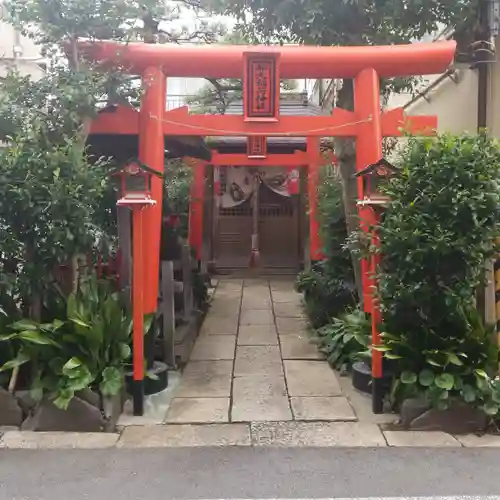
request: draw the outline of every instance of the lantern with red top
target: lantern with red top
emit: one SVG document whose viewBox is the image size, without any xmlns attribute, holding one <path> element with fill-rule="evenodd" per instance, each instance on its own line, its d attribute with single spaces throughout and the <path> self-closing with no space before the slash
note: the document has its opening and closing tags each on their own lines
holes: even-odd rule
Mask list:
<svg viewBox="0 0 500 500">
<path fill-rule="evenodd" d="M 151 194 L 151 183 L 152 175 L 163 176 L 138 161 L 130 161 L 119 171 L 115 173 L 121 177 L 121 197 L 117 202 L 117 206 L 128 207 L 132 212 L 132 294 L 132 305 L 133 321 L 132 344 L 133 380 L 131 389 L 133 397 L 133 415 L 141 416 L 144 412 L 144 381 L 146 369 L 144 361 L 144 308 L 143 297 L 146 284 L 143 280 L 144 269 L 143 240 L 144 236 L 142 215 L 145 208 L 157 204 Z"/>
<path fill-rule="evenodd" d="M 121 196 L 116 205 L 123 206 L 142 206 L 156 204 L 151 195 L 151 183 L 152 175 L 160 175 L 145 165 L 137 161 L 131 161 L 124 166 L 119 173 L 121 180 Z"/>
<path fill-rule="evenodd" d="M 362 191 L 364 195 L 363 200 L 358 200 L 358 205 L 363 206 L 383 207 L 387 206 L 390 200 L 389 197 L 383 194 L 383 189 L 381 189 L 388 181 L 391 176 L 398 172 L 398 169 L 384 158 L 382 158 L 377 162 L 368 166 L 355 174 L 356 178 L 362 177 L 363 189 Z"/>
</svg>

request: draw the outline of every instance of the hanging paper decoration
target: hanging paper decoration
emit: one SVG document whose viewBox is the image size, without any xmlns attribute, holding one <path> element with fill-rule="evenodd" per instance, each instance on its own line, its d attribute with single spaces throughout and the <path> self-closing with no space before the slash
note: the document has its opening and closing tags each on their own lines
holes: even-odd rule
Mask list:
<svg viewBox="0 0 500 500">
<path fill-rule="evenodd" d="M 230 194 L 232 199 L 236 202 L 240 202 L 244 200 L 245 196 L 243 191 L 240 186 L 239 187 L 237 183 L 233 182 L 230 187 Z"/>
<path fill-rule="evenodd" d="M 288 173 L 288 191 L 290 195 L 295 195 L 299 194 L 300 190 L 300 175 L 298 169 L 292 168 L 291 168 Z"/>
</svg>

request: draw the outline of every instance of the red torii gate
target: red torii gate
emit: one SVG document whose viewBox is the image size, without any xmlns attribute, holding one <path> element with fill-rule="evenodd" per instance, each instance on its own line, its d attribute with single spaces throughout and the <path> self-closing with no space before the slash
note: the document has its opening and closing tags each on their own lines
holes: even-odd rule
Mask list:
<svg viewBox="0 0 500 500">
<path fill-rule="evenodd" d="M 95 42 L 81 41 L 79 47 L 90 59 L 105 66 L 119 64 L 132 74 L 142 75 L 144 91 L 140 113 L 130 110 L 128 118 L 103 114 L 92 125 L 91 133 L 139 134 L 139 160 L 159 172 L 164 171 L 164 135 L 274 137 L 293 136 L 309 138 L 306 153 L 291 155 L 287 159 L 271 155 L 264 159 L 251 160 L 245 155 L 214 155 L 213 162 L 220 164 L 293 165 L 304 164 L 309 168 L 308 181 L 310 212 L 311 258 L 316 260 L 321 254 L 316 215 L 316 195 L 318 179 L 318 168 L 322 161 L 319 146 L 320 136 L 352 137 L 356 139 L 356 171 L 382 159 L 382 137 L 401 135 L 401 128 L 414 132 L 433 133 L 438 122 L 434 116 L 406 117 L 401 109 L 381 112 L 379 78 L 443 73 L 452 62 L 455 52 L 455 42 L 451 41 L 394 46 L 356 47 L 178 45 L 154 45 L 139 43 L 121 44 L 109 41 Z M 244 78 L 245 116 L 225 115 L 190 115 L 186 106 L 166 112 L 166 77 Z M 355 98 L 354 112 L 335 108 L 330 116 L 279 116 L 279 79 L 311 78 L 320 79 L 353 78 Z M 144 259 L 145 277 L 144 301 L 146 312 L 156 311 L 159 273 L 159 253 L 162 206 L 162 179 L 152 178 L 152 196 L 157 204 L 145 212 L 143 243 L 148 252 Z M 199 252 L 202 210 L 200 185 L 203 173 L 202 163 L 195 166 L 195 179 L 192 192 L 195 202 L 191 220 L 191 241 Z M 372 303 L 373 279 L 368 278 L 366 261 L 363 267 L 363 287 L 365 310 L 372 313 L 374 345 L 379 343 L 377 324 L 379 317 L 378 307 Z M 373 350 L 372 371 L 375 389 L 382 376 L 382 354 Z M 361 218 L 371 220 L 371 208 L 359 208 Z M 358 180 L 358 199 L 364 199 L 362 180 Z M 373 410 L 382 411 L 379 402 Z"/>
</svg>

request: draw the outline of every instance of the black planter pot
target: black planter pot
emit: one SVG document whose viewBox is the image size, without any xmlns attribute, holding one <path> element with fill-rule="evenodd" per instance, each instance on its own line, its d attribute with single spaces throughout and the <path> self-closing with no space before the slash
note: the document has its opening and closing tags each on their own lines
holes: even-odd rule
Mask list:
<svg viewBox="0 0 500 500">
<path fill-rule="evenodd" d="M 144 380 L 144 395 L 150 395 L 158 393 L 167 388 L 169 380 L 168 375 L 168 367 L 165 363 L 158 361 L 154 361 L 151 368 L 147 370 L 155 377 L 151 378 L 146 376 Z M 133 373 L 132 366 L 127 366 L 125 373 L 125 377 L 126 389 L 128 394 L 133 394 Z"/>
<path fill-rule="evenodd" d="M 353 387 L 363 393 L 372 394 L 372 386 L 371 365 L 363 361 L 357 361 L 352 366 L 352 379 Z M 393 376 L 391 372 L 384 366 L 384 376 L 382 379 L 382 386 L 385 394 L 389 391 Z"/>
</svg>

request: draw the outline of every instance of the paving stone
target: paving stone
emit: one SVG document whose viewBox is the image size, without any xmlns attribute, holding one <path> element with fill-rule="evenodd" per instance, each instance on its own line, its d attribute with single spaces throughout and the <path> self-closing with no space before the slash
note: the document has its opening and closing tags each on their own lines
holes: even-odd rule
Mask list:
<svg viewBox="0 0 500 500">
<path fill-rule="evenodd" d="M 238 327 L 238 318 L 236 315 L 230 318 L 218 317 L 211 317 L 210 313 L 204 321 L 200 330 L 200 335 L 236 335 Z"/>
<path fill-rule="evenodd" d="M 467 435 L 462 435 L 454 436 L 455 438 L 462 446 L 475 448 L 476 447 L 480 448 L 485 447 L 496 448 L 500 448 L 500 435 L 484 435 L 480 436 L 473 434 L 469 434 Z"/>
<path fill-rule="evenodd" d="M 242 310 L 240 317 L 240 326 L 245 326 L 249 325 L 253 326 L 264 325 L 274 325 L 274 319 L 272 311 L 270 310 Z"/>
<path fill-rule="evenodd" d="M 357 419 L 353 409 L 345 397 L 338 396 L 334 397 L 291 397 L 291 404 L 295 420 L 313 420 L 336 421 L 356 421 Z"/>
<path fill-rule="evenodd" d="M 215 293 L 211 302 L 213 304 L 218 304 L 229 301 L 233 303 L 233 305 L 241 301 L 241 295 L 242 295 L 241 291 L 232 290 L 220 290 Z"/>
<path fill-rule="evenodd" d="M 271 295 L 272 293 L 272 299 L 275 304 L 287 304 L 287 303 L 296 305 L 301 308 L 302 300 L 302 295 L 297 293 L 293 291 L 282 291 L 272 290 Z"/>
<path fill-rule="evenodd" d="M 341 389 L 336 375 L 326 362 L 320 361 L 312 361 L 284 360 L 284 366 L 286 379 L 289 395 L 293 397 L 308 396 L 334 396 L 341 395 Z"/>
<path fill-rule="evenodd" d="M 267 423 L 251 423 L 252 444 L 263 446 L 294 447 L 380 447 L 387 445 L 378 426 L 371 424 L 340 422 L 283 422 Z"/>
<path fill-rule="evenodd" d="M 249 425 L 243 424 L 209 424 L 205 425 L 179 424 L 170 424 L 159 426 L 143 426 L 127 427 L 123 432 L 117 446 L 121 448 L 146 448 L 169 447 L 196 447 L 219 446 L 247 446 L 251 444 Z"/>
<path fill-rule="evenodd" d="M 97 433 L 85 432 L 81 433 L 75 432 L 43 432 L 21 431 L 8 431 L 3 435 L 2 440 L 3 447 L 13 449 L 96 449 L 109 448 L 115 446 L 120 434 L 99 432 Z"/>
<path fill-rule="evenodd" d="M 234 322 L 237 323 L 239 315 L 239 300 L 238 303 L 234 305 L 231 305 L 220 303 L 213 305 L 211 305 L 206 319 L 209 319 L 213 322 L 220 322 L 223 320 L 227 320 L 230 324 Z"/>
<path fill-rule="evenodd" d="M 220 280 L 216 289 L 216 293 L 224 290 L 224 291 L 228 290 L 235 291 L 241 291 L 241 290 L 243 286 L 243 281 L 241 280 Z"/>
<path fill-rule="evenodd" d="M 282 356 L 284 360 L 318 360 L 325 359 L 323 355 L 318 349 L 316 345 L 312 342 L 307 333 L 302 334 L 281 335 L 280 340 Z"/>
<path fill-rule="evenodd" d="M 261 397 L 255 398 L 247 394 L 240 397 L 233 397 L 233 402 L 231 416 L 231 422 L 238 422 L 274 421 L 283 421 L 292 420 L 292 414 L 290 408 L 289 400 L 287 396 Z"/>
<path fill-rule="evenodd" d="M 236 337 L 228 335 L 206 335 L 198 338 L 196 342 L 190 357 L 190 360 L 194 361 L 217 360 L 230 360 L 234 359 L 234 353 Z"/>
<path fill-rule="evenodd" d="M 275 372 L 261 373 L 250 375 L 236 376 L 233 381 L 233 397 L 239 397 L 245 395 L 249 395 L 252 397 L 278 397 L 287 396 L 287 392 L 283 373 L 276 371 Z"/>
<path fill-rule="evenodd" d="M 277 318 L 294 318 L 305 319 L 305 315 L 301 306 L 294 303 L 274 303 L 274 313 Z"/>
<path fill-rule="evenodd" d="M 276 323 L 278 334 L 282 335 L 293 334 L 299 334 L 307 332 L 308 326 L 307 321 L 303 319 L 297 318 L 282 318 L 276 317 Z"/>
<path fill-rule="evenodd" d="M 234 422 L 243 421 L 247 422 L 254 421 L 269 421 L 292 420 L 292 416 L 283 375 L 277 374 L 259 375 L 252 375 L 240 377 L 235 377 L 233 383 L 233 403 L 231 413 L 231 420 Z"/>
<path fill-rule="evenodd" d="M 461 447 L 460 443 L 452 436 L 443 432 L 437 431 L 385 431 L 384 435 L 389 446 L 400 447 Z"/>
<path fill-rule="evenodd" d="M 166 420 L 167 423 L 204 423 L 229 422 L 229 398 L 174 398 L 167 413 Z"/>
<path fill-rule="evenodd" d="M 190 361 L 186 367 L 182 375 L 181 382 L 174 396 L 183 398 L 190 397 L 207 397 L 222 398 L 230 396 L 231 384 L 231 378 L 233 366 L 233 361 Z"/>
<path fill-rule="evenodd" d="M 263 325 L 261 326 L 240 326 L 238 334 L 237 343 L 239 345 L 255 346 L 256 345 L 278 345 L 278 338 L 275 326 L 273 325 Z"/>
<path fill-rule="evenodd" d="M 234 376 L 240 376 L 256 374 L 283 373 L 282 363 L 280 353 L 278 346 L 238 346 L 237 348 L 235 365 L 234 370 Z"/>
<path fill-rule="evenodd" d="M 264 310 L 272 312 L 272 302 L 270 298 L 264 296 L 258 297 L 248 297 L 244 296 L 242 301 L 241 306 L 242 311 L 251 310 Z"/>
<path fill-rule="evenodd" d="M 269 289 L 269 282 L 267 279 L 263 278 L 248 278 L 244 280 L 244 288 L 265 288 Z"/>
<path fill-rule="evenodd" d="M 276 291 L 295 292 L 295 284 L 293 280 L 275 280 L 271 281 L 270 286 L 271 291 Z"/>
</svg>

